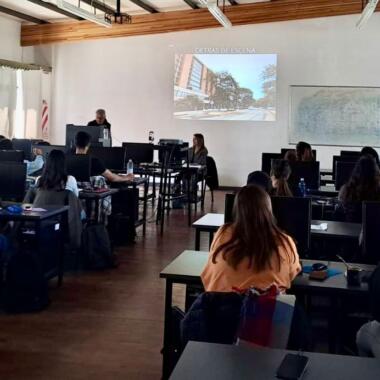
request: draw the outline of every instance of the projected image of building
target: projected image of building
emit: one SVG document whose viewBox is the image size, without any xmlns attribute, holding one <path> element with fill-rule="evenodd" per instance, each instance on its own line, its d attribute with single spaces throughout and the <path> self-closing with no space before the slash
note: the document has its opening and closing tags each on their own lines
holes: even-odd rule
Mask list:
<svg viewBox="0 0 380 380">
<path fill-rule="evenodd" d="M 174 100 L 177 101 L 186 98 L 193 100 L 195 109 L 201 109 L 207 106 L 210 102 L 209 98 L 215 93 L 215 74 L 195 56 L 191 54 L 177 54 L 175 58 Z"/>
</svg>

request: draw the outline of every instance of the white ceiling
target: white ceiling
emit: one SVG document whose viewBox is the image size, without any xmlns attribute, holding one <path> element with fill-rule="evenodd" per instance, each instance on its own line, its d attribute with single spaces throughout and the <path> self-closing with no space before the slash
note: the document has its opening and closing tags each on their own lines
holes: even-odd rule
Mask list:
<svg viewBox="0 0 380 380">
<path fill-rule="evenodd" d="M 29 0 L 0 0 L 0 5 L 43 20 L 53 22 L 67 20 L 69 19 L 61 14 L 60 14 L 28 1 Z M 186 10 L 191 9 L 184 0 L 144 0 L 144 2 L 158 10 L 160 12 L 165 12 L 177 10 Z M 121 4 L 122 12 L 126 12 L 130 15 L 147 14 L 148 12 L 133 3 L 129 0 L 121 0 Z M 105 4 L 114 8 L 116 5 L 116 0 L 98 0 Z M 269 1 L 267 0 L 237 0 L 238 4 L 243 4 L 256 2 Z M 81 7 L 91 10 L 92 8 L 82 2 Z M 78 0 L 65 0 L 71 3 L 78 5 Z M 48 2 L 55 4 L 56 0 L 44 0 Z M 0 16 L 10 17 L 14 18 L 15 17 L 5 15 L 4 13 L 0 13 Z M 226 5 L 230 5 L 228 0 L 226 0 Z M 98 15 L 103 12 L 97 11 Z M 196 3 L 199 0 L 192 0 Z"/>
</svg>

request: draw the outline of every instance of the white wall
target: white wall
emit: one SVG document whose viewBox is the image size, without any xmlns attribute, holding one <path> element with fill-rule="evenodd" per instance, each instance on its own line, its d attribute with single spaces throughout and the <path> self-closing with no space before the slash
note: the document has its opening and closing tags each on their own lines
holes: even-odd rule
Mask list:
<svg viewBox="0 0 380 380">
<path fill-rule="evenodd" d="M 194 132 L 203 133 L 210 153 L 216 159 L 222 185 L 242 185 L 250 171 L 260 168 L 261 152 L 275 152 L 287 145 L 289 94 L 289 85 L 331 85 L 380 86 L 380 14 L 375 14 L 364 30 L 359 31 L 354 27 L 358 16 L 348 16 L 235 27 L 231 30 L 216 29 L 84 42 L 58 45 L 54 47 L 53 60 L 53 105 L 52 140 L 56 143 L 63 143 L 66 123 L 85 123 L 93 118 L 94 110 L 101 107 L 106 109 L 111 123 L 115 142 L 128 141 L 148 141 L 148 130 L 155 130 L 155 138 L 182 138 L 189 141 Z M 254 47 L 257 53 L 278 53 L 278 75 L 277 122 L 240 122 L 188 121 L 176 120 L 172 117 L 173 105 L 173 68 L 175 51 L 190 52 L 199 47 Z M 318 147 L 318 155 L 323 169 L 331 166 L 331 155 L 340 148 Z"/>
<path fill-rule="evenodd" d="M 22 49 L 20 45 L 20 39 L 21 25 L 18 21 L 0 16 L 0 59 L 5 59 L 10 60 L 21 61 L 22 55 Z"/>
</svg>

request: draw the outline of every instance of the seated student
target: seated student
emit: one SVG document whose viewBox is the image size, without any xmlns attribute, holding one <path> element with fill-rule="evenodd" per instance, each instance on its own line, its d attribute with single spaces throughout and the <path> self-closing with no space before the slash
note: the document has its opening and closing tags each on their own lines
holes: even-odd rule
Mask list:
<svg viewBox="0 0 380 380">
<path fill-rule="evenodd" d="M 133 174 L 130 174 L 123 176 L 112 173 L 109 169 L 106 168 L 104 164 L 99 158 L 95 157 L 91 157 L 91 176 L 102 176 L 106 178 L 110 182 L 122 182 L 129 181 L 133 180 Z M 90 142 L 91 138 L 89 134 L 85 132 L 81 131 L 77 133 L 75 138 L 76 150 L 75 154 L 87 154 L 90 146 Z"/>
<path fill-rule="evenodd" d="M 27 166 L 27 174 L 29 177 L 43 169 L 44 163 L 43 153 L 41 149 L 37 148 L 33 148 L 33 152 L 35 156 L 34 161 L 24 160 L 24 164 L 25 162 Z M 51 145 L 47 142 L 39 142 L 38 145 L 45 145 L 43 146 Z"/>
<path fill-rule="evenodd" d="M 268 193 L 270 193 L 272 189 L 271 179 L 268 174 L 262 171 L 254 171 L 248 175 L 247 182 L 247 186 L 250 185 L 255 185 L 262 188 L 262 189 Z"/>
<path fill-rule="evenodd" d="M 314 161 L 314 158 L 311 145 L 308 143 L 301 141 L 297 143 L 296 148 L 296 152 L 297 160 L 300 161 Z"/>
<path fill-rule="evenodd" d="M 369 284 L 369 289 L 370 299 L 372 307 L 373 320 L 363 325 L 358 332 L 356 339 L 358 350 L 360 356 L 380 358 L 380 288 L 380 266 L 378 266 L 371 277 Z"/>
<path fill-rule="evenodd" d="M 252 287 L 264 290 L 274 284 L 283 292 L 290 287 L 292 281 L 301 270 L 298 254 L 293 240 L 277 227 L 272 213 L 270 196 L 257 186 L 245 186 L 238 193 L 235 199 L 234 210 L 234 223 L 222 226 L 216 234 L 211 248 L 208 261 L 201 275 L 202 281 L 206 291 L 230 292 L 234 289 L 246 289 Z"/>
<path fill-rule="evenodd" d="M 78 192 L 77 182 L 74 177 L 67 175 L 65 157 L 64 152 L 57 150 L 52 150 L 47 159 L 41 176 L 36 180 L 36 187 L 30 189 L 24 199 L 24 203 L 32 203 L 34 207 L 43 207 L 55 205 L 69 205 L 69 213 L 68 220 L 70 239 L 72 246 L 79 247 L 81 241 L 82 223 L 81 225 L 82 209 L 81 204 L 77 196 Z"/>
<path fill-rule="evenodd" d="M 293 196 L 288 184 L 288 180 L 291 173 L 291 169 L 288 160 L 273 160 L 272 163 L 271 174 L 271 178 L 273 190 L 271 191 L 271 195 L 276 196 Z"/>
<path fill-rule="evenodd" d="M 334 215 L 348 222 L 355 222 L 360 223 L 362 219 L 362 201 L 380 201 L 380 171 L 374 159 L 368 156 L 362 156 L 356 164 L 349 180 L 340 190 L 338 198 L 339 200 L 339 204 Z"/>
<path fill-rule="evenodd" d="M 370 156 L 375 159 L 376 163 L 379 165 L 380 165 L 379 156 L 377 152 L 374 148 L 366 146 L 367 147 L 363 147 L 360 153 L 360 157 L 365 156 Z"/>
<path fill-rule="evenodd" d="M 189 163 L 201 165 L 206 165 L 206 159 L 208 154 L 208 150 L 205 146 L 204 139 L 204 135 L 198 133 L 193 135 L 193 145 L 189 150 Z"/>
</svg>

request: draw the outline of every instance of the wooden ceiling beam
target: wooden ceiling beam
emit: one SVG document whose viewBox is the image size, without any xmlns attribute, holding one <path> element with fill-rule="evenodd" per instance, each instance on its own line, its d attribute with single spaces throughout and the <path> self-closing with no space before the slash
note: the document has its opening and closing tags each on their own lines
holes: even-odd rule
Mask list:
<svg viewBox="0 0 380 380">
<path fill-rule="evenodd" d="M 112 28 L 104 28 L 93 23 L 84 21 L 76 22 L 53 23 L 46 25 L 23 25 L 21 32 L 21 45 L 26 46 L 43 44 L 111 38 L 153 34 L 220 27 L 220 25 L 206 8 L 185 10 L 133 16 L 131 24 L 113 24 Z M 324 17 L 354 14 L 359 14 L 362 10 L 362 0 L 277 0 L 273 1 L 236 5 L 225 8 L 225 13 L 234 25 L 242 25 Z M 380 6 L 376 9 L 380 11 Z"/>
</svg>

